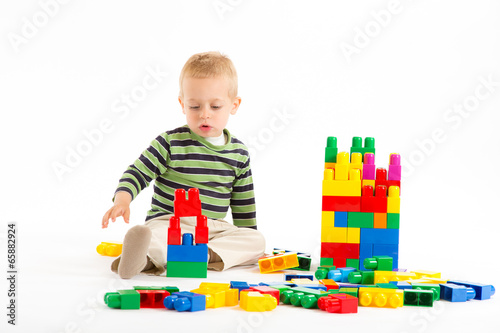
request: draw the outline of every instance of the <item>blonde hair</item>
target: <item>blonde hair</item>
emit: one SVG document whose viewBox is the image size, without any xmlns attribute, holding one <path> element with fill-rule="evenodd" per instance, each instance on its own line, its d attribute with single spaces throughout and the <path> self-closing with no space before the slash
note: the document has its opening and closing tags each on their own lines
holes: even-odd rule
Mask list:
<svg viewBox="0 0 500 333">
<path fill-rule="evenodd" d="M 233 63 L 227 56 L 215 51 L 199 53 L 190 57 L 182 69 L 180 74 L 179 81 L 180 90 L 179 95 L 182 99 L 183 95 L 183 82 L 185 77 L 198 78 L 216 78 L 221 77 L 227 79 L 229 84 L 229 96 L 232 98 L 236 97 L 238 92 L 238 83 L 236 70 Z"/>
</svg>

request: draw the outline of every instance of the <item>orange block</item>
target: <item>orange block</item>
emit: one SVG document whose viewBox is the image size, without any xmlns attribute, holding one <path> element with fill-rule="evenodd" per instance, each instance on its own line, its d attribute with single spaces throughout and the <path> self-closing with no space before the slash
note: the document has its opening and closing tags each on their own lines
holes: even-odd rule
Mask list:
<svg viewBox="0 0 500 333">
<path fill-rule="evenodd" d="M 374 228 L 385 229 L 387 228 L 387 213 L 374 213 Z"/>
</svg>

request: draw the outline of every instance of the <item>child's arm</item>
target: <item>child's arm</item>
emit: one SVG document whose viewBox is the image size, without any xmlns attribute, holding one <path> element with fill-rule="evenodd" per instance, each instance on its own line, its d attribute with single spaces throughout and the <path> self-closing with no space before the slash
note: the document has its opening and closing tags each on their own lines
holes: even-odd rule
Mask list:
<svg viewBox="0 0 500 333">
<path fill-rule="evenodd" d="M 129 207 L 132 200 L 131 196 L 128 192 L 120 191 L 116 193 L 114 200 L 114 205 L 107 211 L 103 217 L 102 222 L 102 228 L 107 228 L 109 223 L 109 218 L 115 223 L 116 217 L 123 216 L 125 223 L 129 223 L 130 211 Z"/>
</svg>

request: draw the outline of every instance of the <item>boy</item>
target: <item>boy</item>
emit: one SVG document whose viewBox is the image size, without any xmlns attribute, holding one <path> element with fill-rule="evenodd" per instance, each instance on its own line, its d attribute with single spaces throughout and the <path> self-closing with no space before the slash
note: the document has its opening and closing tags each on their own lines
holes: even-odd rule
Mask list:
<svg viewBox="0 0 500 333">
<path fill-rule="evenodd" d="M 244 144 L 229 133 L 225 128 L 230 115 L 236 114 L 242 98 L 237 97 L 237 75 L 233 64 L 229 58 L 217 52 L 194 54 L 183 67 L 179 81 L 180 86 L 179 101 L 183 112 L 186 116 L 187 125 L 160 134 L 133 164 L 123 174 L 115 194 L 113 207 L 106 212 L 102 221 L 102 227 L 107 228 L 110 219 L 114 222 L 119 215 L 129 224 L 130 202 L 155 178 L 152 207 L 147 216 L 145 225 L 134 226 L 125 235 L 121 257 L 114 261 L 111 268 L 122 278 L 130 278 L 142 272 L 158 275 L 165 272 L 167 248 L 167 232 L 170 217 L 173 213 L 173 201 L 175 188 L 188 189 L 194 187 L 199 189 L 203 215 L 208 217 L 209 237 L 209 269 L 224 270 L 234 266 L 254 263 L 264 254 L 265 244 L 263 236 L 256 228 L 254 191 L 248 151 Z M 194 233 L 196 219 L 181 218 L 182 233 Z M 234 225 L 222 221 L 230 205 Z"/>
</svg>

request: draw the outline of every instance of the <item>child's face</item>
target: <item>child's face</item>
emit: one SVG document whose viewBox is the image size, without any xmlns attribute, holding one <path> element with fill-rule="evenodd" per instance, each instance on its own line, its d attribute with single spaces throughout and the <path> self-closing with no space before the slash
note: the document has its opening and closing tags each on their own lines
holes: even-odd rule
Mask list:
<svg viewBox="0 0 500 333">
<path fill-rule="evenodd" d="M 241 98 L 237 97 L 233 98 L 229 98 L 229 84 L 225 78 L 196 78 L 186 77 L 183 82 L 183 97 L 179 99 L 183 112 L 186 116 L 188 127 L 195 133 L 203 137 L 217 137 L 221 135 L 228 122 L 229 116 L 235 114 L 241 102 Z"/>
</svg>

